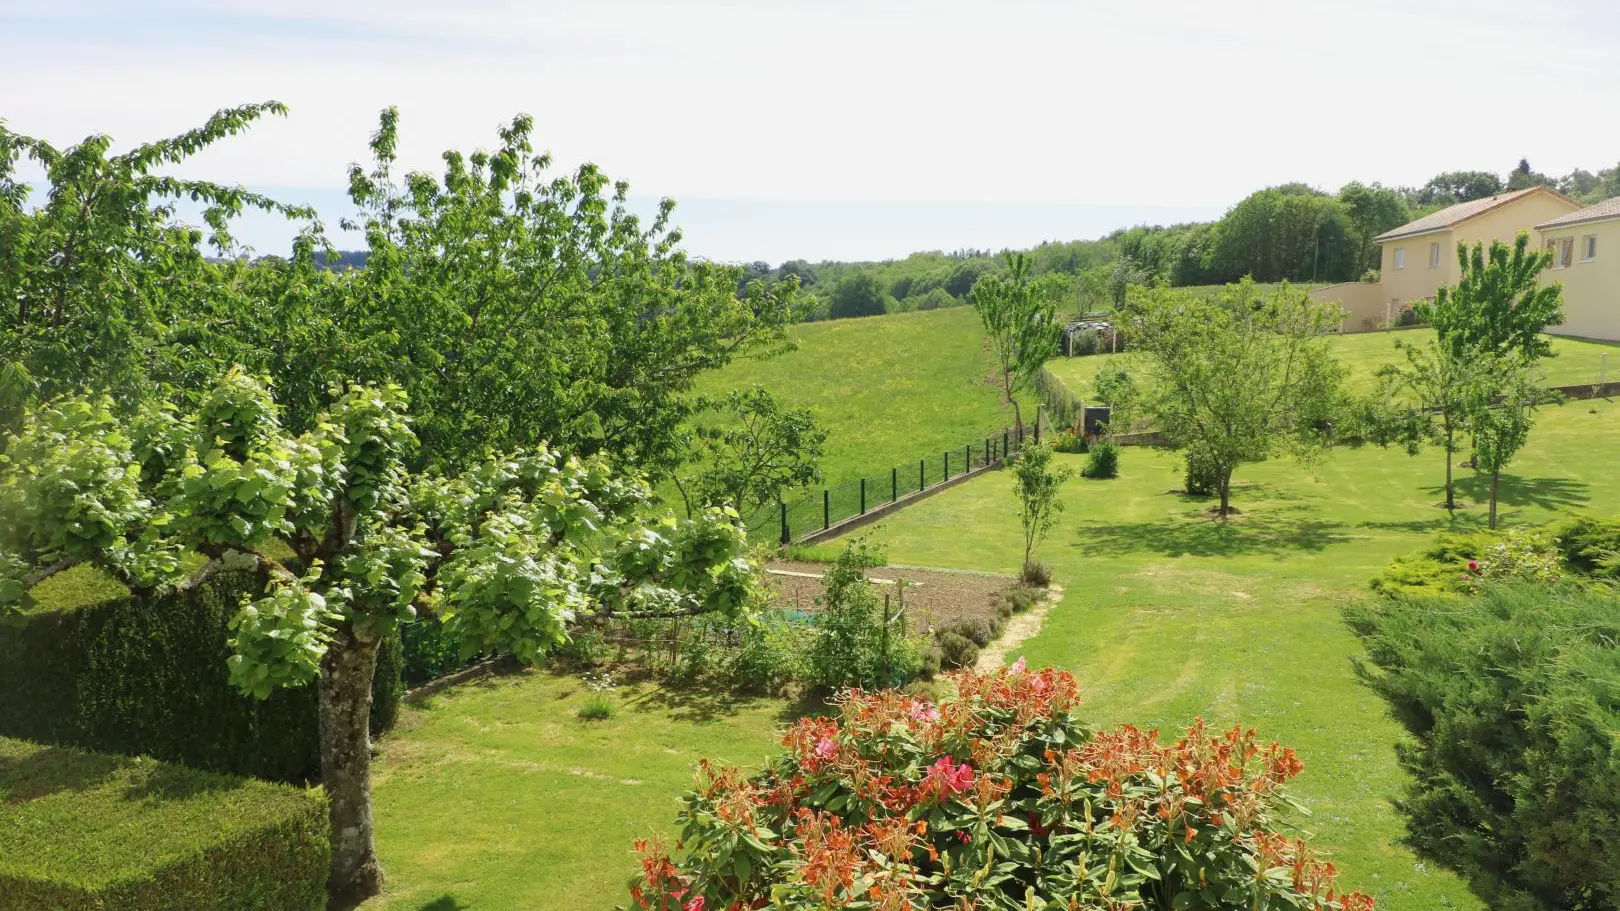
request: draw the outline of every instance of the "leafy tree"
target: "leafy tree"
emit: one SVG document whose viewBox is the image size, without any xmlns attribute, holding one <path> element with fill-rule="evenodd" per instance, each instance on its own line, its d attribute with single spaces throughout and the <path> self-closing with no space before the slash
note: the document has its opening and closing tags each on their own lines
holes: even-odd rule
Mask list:
<svg viewBox="0 0 1620 911">
<path fill-rule="evenodd" d="M 1532 169 L 1527 159 L 1521 158 L 1518 164 L 1510 173 L 1506 189 L 1511 190 L 1523 189 L 1535 186 L 1544 186 L 1553 184 L 1552 179 Z"/>
<path fill-rule="evenodd" d="M 1327 444 L 1329 423 L 1338 406 L 1343 367 L 1330 355 L 1325 338 L 1343 318 L 1339 307 L 1314 301 L 1305 292 L 1286 286 L 1263 295 L 1252 281 L 1246 280 L 1212 296 L 1161 288 L 1144 289 L 1132 297 L 1127 310 L 1128 336 L 1142 364 L 1143 410 L 1178 448 L 1196 448 L 1216 469 L 1220 502 L 1217 513 L 1224 518 L 1230 513 L 1230 481 L 1236 466 L 1288 449 L 1303 457 Z"/>
<path fill-rule="evenodd" d="M 9 438 L 0 484 L 0 610 L 27 606 L 32 585 L 78 562 L 97 564 L 146 597 L 161 589 L 186 589 L 225 569 L 254 570 L 265 590 L 232 619 L 230 679 L 254 697 L 318 679 L 322 782 L 331 802 L 333 903 L 347 906 L 378 892 L 382 877 L 373 846 L 368 719 L 378 645 L 389 632 L 421 608 L 433 610 L 472 652 L 508 651 L 528 663 L 567 639 L 569 625 L 580 616 L 669 617 L 716 611 L 734 616 L 748 609 L 756 583 L 734 513 L 711 511 L 694 520 L 645 520 L 648 487 L 638 479 L 616 476 L 602 459 L 565 459 L 544 447 L 485 460 L 457 475 L 412 473 L 406 463 L 415 439 L 408 425 L 405 393 L 397 386 L 350 386 L 308 432 L 295 437 L 285 430 L 265 385 L 234 370 L 216 384 L 193 414 L 149 405 L 130 423 L 118 418 L 106 396 L 63 398 L 36 411 L 22 432 Z M 299 556 L 300 576 L 265 554 L 277 540 Z M 187 552 L 207 559 L 200 571 L 187 573 Z"/>
<path fill-rule="evenodd" d="M 469 465 L 488 447 L 530 447 L 545 439 L 580 455 L 608 453 L 617 461 L 660 476 L 680 462 L 682 429 L 696 402 L 690 394 L 694 378 L 739 356 L 778 349 L 798 309 L 795 283 L 750 282 L 738 298 L 739 269 L 690 259 L 678 247 L 682 235 L 669 226 L 674 203 L 665 199 L 649 224 L 626 208 L 628 189 L 588 163 L 569 174 L 551 175 L 551 156 L 532 151 L 532 118 L 520 115 L 501 131 L 495 152 L 446 152 L 442 177 L 413 172 L 395 181 L 398 112 L 390 108 L 381 114 L 370 169 L 351 168 L 348 193 L 361 214 L 351 226 L 366 233 L 369 255 L 366 269 L 335 285 L 327 310 L 351 358 L 332 367 L 340 378 L 398 383 L 410 391 L 426 455 L 450 464 Z M 288 386 L 298 375 L 281 363 L 267 365 Z"/>
<path fill-rule="evenodd" d="M 1271 187 L 1248 196 L 1223 217 L 1215 231 L 1208 254 L 1211 269 L 1216 281 L 1235 281 L 1247 275 L 1258 282 L 1295 281 L 1335 281 L 1356 278 L 1361 254 L 1354 226 L 1344 206 L 1336 199 L 1314 191 L 1302 192 L 1297 186 Z"/>
<path fill-rule="evenodd" d="M 1006 398 L 1013 405 L 1018 426 L 1023 427 L 1017 393 L 1032 388 L 1043 364 L 1057 353 L 1064 326 L 1059 319 L 1051 284 L 1044 280 L 1031 280 L 1029 257 L 1019 253 L 1007 255 L 1007 272 L 988 275 L 973 287 L 970 299 L 984 326 L 997 360 Z"/>
<path fill-rule="evenodd" d="M 1406 359 L 1405 366 L 1388 365 L 1379 371 L 1384 383 L 1384 403 L 1394 403 L 1398 397 L 1406 397 L 1402 406 L 1376 409 L 1367 435 L 1380 444 L 1400 443 L 1410 455 L 1417 455 L 1425 443 L 1440 445 L 1445 455 L 1444 507 L 1450 512 L 1456 509 L 1453 478 L 1453 459 L 1461 444 L 1459 437 L 1467 429 L 1474 414 L 1489 401 L 1488 377 L 1502 367 L 1501 359 L 1456 350 L 1433 340 L 1421 347 L 1396 342 Z"/>
<path fill-rule="evenodd" d="M 944 284 L 944 289 L 953 296 L 962 299 L 967 298 L 975 286 L 981 279 L 995 271 L 995 265 L 991 260 L 980 258 L 971 258 L 959 263 L 950 273 Z"/>
<path fill-rule="evenodd" d="M 1108 405 L 1110 409 L 1109 426 L 1111 432 L 1114 428 L 1127 429 L 1132 426 L 1140 396 L 1134 379 L 1124 364 L 1116 361 L 1103 364 L 1093 379 L 1093 389 L 1097 400 Z"/>
<path fill-rule="evenodd" d="M 1498 356 L 1511 354 L 1531 361 L 1552 355 L 1551 344 L 1543 330 L 1564 323 L 1560 283 L 1541 285 L 1539 275 L 1553 263 L 1551 251 L 1530 251 L 1528 232 L 1519 232 L 1512 248 L 1494 239 L 1487 253 L 1479 242 L 1470 249 L 1464 244 L 1458 244 L 1459 278 L 1457 285 L 1438 288 L 1433 302 L 1420 302 L 1413 307 L 1421 319 L 1433 325 L 1441 342 L 1460 358 L 1469 352 Z"/>
<path fill-rule="evenodd" d="M 1476 469 L 1490 476 L 1488 528 L 1496 529 L 1501 472 L 1528 440 L 1536 406 L 1549 400 L 1547 394 L 1530 379 L 1528 368 L 1522 364 L 1504 365 L 1485 374 L 1482 394 L 1475 402 L 1475 406 L 1468 418 L 1468 426 L 1475 438 L 1474 457 Z"/>
<path fill-rule="evenodd" d="M 235 296 L 199 250 L 203 232 L 175 222 L 174 200 L 182 198 L 202 204 L 208 242 L 222 257 L 237 251 L 228 229 L 230 219 L 251 208 L 302 219 L 313 213 L 234 187 L 162 174 L 222 139 L 245 131 L 264 115 L 285 115 L 287 109 L 276 101 L 220 110 L 199 128 L 113 155 L 111 137 L 96 134 L 65 150 L 0 126 L 0 307 L 6 331 L 0 334 L 0 359 L 11 387 L 0 422 L 13 428 L 26 402 L 88 387 L 109 392 L 126 408 L 150 394 L 157 385 L 186 385 L 199 350 L 230 349 L 223 329 L 233 315 L 226 306 Z M 19 179 L 15 166 L 24 156 L 41 166 L 51 190 L 37 209 L 29 206 L 30 187 Z"/>
<path fill-rule="evenodd" d="M 1013 464 L 1014 476 L 1014 493 L 1017 498 L 1025 545 L 1022 576 L 1027 579 L 1035 574 L 1034 553 L 1036 548 L 1050 531 L 1064 507 L 1058 493 L 1063 484 L 1072 477 L 1072 470 L 1066 466 L 1054 467 L 1052 446 L 1045 444 L 1031 444 L 1020 451 Z"/>
<path fill-rule="evenodd" d="M 816 270 L 805 260 L 800 259 L 785 262 L 778 268 L 777 275 L 778 279 L 782 281 L 796 279 L 800 287 L 807 288 L 817 284 L 818 278 Z"/>
<path fill-rule="evenodd" d="M 914 294 L 908 299 L 914 302 L 914 310 L 925 311 L 961 306 L 961 302 L 939 287 L 935 287 L 920 295 Z"/>
<path fill-rule="evenodd" d="M 852 274 L 840 281 L 833 290 L 829 304 L 829 317 L 833 319 L 878 315 L 887 312 L 887 295 L 884 288 L 874 275 L 864 271 Z"/>
<path fill-rule="evenodd" d="M 1502 192 L 1503 184 L 1498 176 L 1489 172 L 1475 171 L 1457 171 L 1441 173 L 1432 178 L 1414 194 L 1415 205 L 1426 207 L 1441 207 L 1488 197 Z"/>
<path fill-rule="evenodd" d="M 698 428 L 698 455 L 694 462 L 695 474 L 677 481 L 689 517 L 696 506 L 729 506 L 748 517 L 766 505 L 782 502 L 785 492 L 822 481 L 820 466 L 827 434 L 807 408 L 783 408 L 764 387 L 755 386 L 734 391 L 709 406 L 717 413 L 717 424 Z"/>
<path fill-rule="evenodd" d="M 1379 184 L 1366 185 L 1359 182 L 1351 182 L 1339 190 L 1339 198 L 1355 231 L 1359 243 L 1360 255 L 1356 270 L 1358 276 L 1367 270 L 1379 268 L 1379 252 L 1372 238 L 1411 221 L 1410 212 L 1403 194 L 1398 190 L 1384 187 Z"/>
<path fill-rule="evenodd" d="M 1106 277 L 1106 284 L 1109 299 L 1116 310 L 1125 303 L 1127 294 L 1132 287 L 1146 283 L 1150 277 L 1149 273 L 1128 256 L 1122 256 L 1109 270 Z"/>
</svg>

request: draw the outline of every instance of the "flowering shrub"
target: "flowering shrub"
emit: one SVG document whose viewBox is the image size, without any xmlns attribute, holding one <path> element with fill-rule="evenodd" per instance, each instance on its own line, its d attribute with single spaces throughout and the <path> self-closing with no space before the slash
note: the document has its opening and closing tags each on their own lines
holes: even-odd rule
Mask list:
<svg viewBox="0 0 1620 911">
<path fill-rule="evenodd" d="M 1506 535 L 1499 541 L 1485 547 L 1478 558 L 1466 563 L 1470 583 L 1486 581 L 1525 581 L 1551 585 L 1564 579 L 1563 561 L 1549 536 L 1543 532 L 1514 532 Z"/>
<path fill-rule="evenodd" d="M 630 890 L 636 907 L 661 911 L 904 909 L 1308 909 L 1312 911 L 1368 911 L 1374 904 L 1365 894 L 1336 892 L 1335 871 L 1301 841 L 1273 831 L 1274 812 L 1287 802 L 1282 786 L 1302 770 L 1293 750 L 1259 743 L 1252 730 L 1210 731 L 1199 721 L 1172 745 L 1132 726 L 1096 732 L 1072 716 L 1079 699 L 1074 677 L 1055 670 L 1029 671 L 1021 661 L 994 674 L 953 674 L 950 693 L 936 703 L 894 691 L 845 691 L 835 718 L 801 719 L 784 736 L 786 751 L 756 776 L 701 761 L 696 785 L 679 817 L 685 859 L 677 862 L 659 840 L 639 842 L 643 871 Z"/>
</svg>

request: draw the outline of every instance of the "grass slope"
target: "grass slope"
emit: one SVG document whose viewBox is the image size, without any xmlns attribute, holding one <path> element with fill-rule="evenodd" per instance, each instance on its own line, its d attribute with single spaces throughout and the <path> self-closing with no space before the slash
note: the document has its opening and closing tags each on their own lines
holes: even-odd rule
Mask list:
<svg viewBox="0 0 1620 911">
<path fill-rule="evenodd" d="M 914 468 L 919 458 L 937 459 L 943 451 L 983 438 L 987 431 L 1013 423 L 1012 409 L 1002 404 L 998 386 L 986 381 L 995 371 L 978 316 L 970 307 L 810 323 L 793 328 L 798 350 L 767 360 L 740 361 L 702 379 L 698 391 L 710 395 L 761 384 L 785 403 L 810 409 L 830 434 L 823 468 L 830 486 L 858 479 L 863 474 L 887 477 L 890 466 Z"/>
<path fill-rule="evenodd" d="M 1404 344 L 1424 345 L 1434 336 L 1431 328 L 1337 335 L 1331 339 L 1333 351 L 1348 369 L 1347 387 L 1356 392 L 1371 392 L 1377 387 L 1376 371 L 1385 364 L 1404 363 L 1404 356 L 1395 347 L 1397 340 Z M 1601 342 L 1552 337 L 1554 357 L 1541 364 L 1548 385 L 1568 385 L 1597 382 L 1606 356 L 1608 381 L 1620 380 L 1620 343 Z M 1053 359 L 1048 366 L 1078 398 L 1089 398 L 1093 392 L 1092 380 L 1107 361 L 1122 354 Z"/>
<path fill-rule="evenodd" d="M 1400 733 L 1378 700 L 1356 682 L 1351 662 L 1359 647 L 1340 619 L 1340 606 L 1366 592 L 1366 582 L 1394 556 L 1421 546 L 1452 523 L 1435 504 L 1442 472 L 1437 451 L 1416 458 L 1377 449 L 1338 452 L 1312 473 L 1285 459 L 1240 468 L 1233 503 L 1245 512 L 1226 528 L 1204 517 L 1208 503 L 1167 492 L 1181 485 L 1181 461 L 1175 454 L 1131 447 L 1122 454 L 1122 477 L 1112 481 L 1072 480 L 1063 493 L 1067 509 L 1041 554 L 1068 592 L 1039 635 L 1021 650 L 1032 664 L 1070 668 L 1081 680 L 1090 718 L 1101 723 L 1131 722 L 1175 732 L 1199 716 L 1221 726 L 1240 721 L 1299 749 L 1307 768 L 1296 789 L 1315 813 L 1301 824 L 1335 853 L 1352 886 L 1378 894 L 1381 906 L 1409 911 L 1480 907 L 1460 881 L 1419 861 L 1398 844 L 1403 825 L 1389 803 L 1403 787 L 1392 749 Z M 1573 403 L 1543 411 L 1527 448 L 1503 479 L 1505 525 L 1541 523 L 1567 511 L 1615 512 L 1620 506 L 1620 477 L 1612 469 L 1612 454 L 1620 451 L 1620 404 Z M 1022 556 L 1009 475 L 997 472 L 906 509 L 869 530 L 894 562 L 1013 572 Z M 1457 527 L 1479 527 L 1486 511 L 1476 506 L 1458 513 Z M 1466 498 L 1480 498 L 1485 487 L 1468 476 L 1461 485 Z M 1060 456 L 1078 466 L 1082 456 Z"/>
</svg>

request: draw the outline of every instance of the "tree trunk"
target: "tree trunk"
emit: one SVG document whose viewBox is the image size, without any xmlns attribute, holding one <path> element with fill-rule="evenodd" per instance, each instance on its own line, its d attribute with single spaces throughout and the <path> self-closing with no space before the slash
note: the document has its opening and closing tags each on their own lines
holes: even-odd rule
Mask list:
<svg viewBox="0 0 1620 911">
<path fill-rule="evenodd" d="M 339 631 L 322 662 L 319 690 L 321 778 L 328 797 L 331 826 L 332 867 L 328 887 L 334 908 L 351 908 L 380 892 L 384 877 L 375 852 L 372 818 L 369 725 L 373 681 L 379 642 L 359 638 L 350 626 Z"/>
<path fill-rule="evenodd" d="M 1455 511 L 1455 506 L 1453 484 L 1453 456 L 1451 439 L 1448 434 L 1446 450 L 1445 507 L 1448 511 Z"/>
<path fill-rule="evenodd" d="M 1223 522 L 1227 520 L 1230 512 L 1229 502 L 1231 469 L 1227 468 L 1222 471 L 1218 488 L 1220 497 L 1219 514 Z"/>
<path fill-rule="evenodd" d="M 1491 493 L 1490 495 L 1488 527 L 1493 530 L 1497 528 L 1497 511 L 1500 475 L 1500 471 L 1494 471 L 1492 475 Z"/>
</svg>

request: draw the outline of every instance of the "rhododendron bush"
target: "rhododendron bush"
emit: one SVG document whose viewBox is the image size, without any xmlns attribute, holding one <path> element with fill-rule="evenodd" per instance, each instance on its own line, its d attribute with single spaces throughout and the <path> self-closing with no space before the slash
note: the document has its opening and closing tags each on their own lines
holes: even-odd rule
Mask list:
<svg viewBox="0 0 1620 911">
<path fill-rule="evenodd" d="M 1200 721 L 1172 745 L 1133 727 L 1094 731 L 1071 714 L 1079 702 L 1075 678 L 1061 671 L 1028 671 L 1021 662 L 993 674 L 952 675 L 949 695 L 937 703 L 898 692 L 847 691 L 838 702 L 837 718 L 801 719 L 784 736 L 785 752 L 756 776 L 704 762 L 678 821 L 683 829 L 673 857 L 661 841 L 641 841 L 642 871 L 630 890 L 637 907 L 662 911 L 729 911 L 733 909 L 1071 909 L 1308 909 L 1312 911 L 1368 911 L 1374 902 L 1364 894 L 1336 892 L 1335 871 L 1299 839 L 1276 832 L 1278 811 L 1289 804 L 1282 788 L 1303 769 L 1293 750 L 1259 743 L 1253 730 L 1210 731 Z"/>
</svg>

